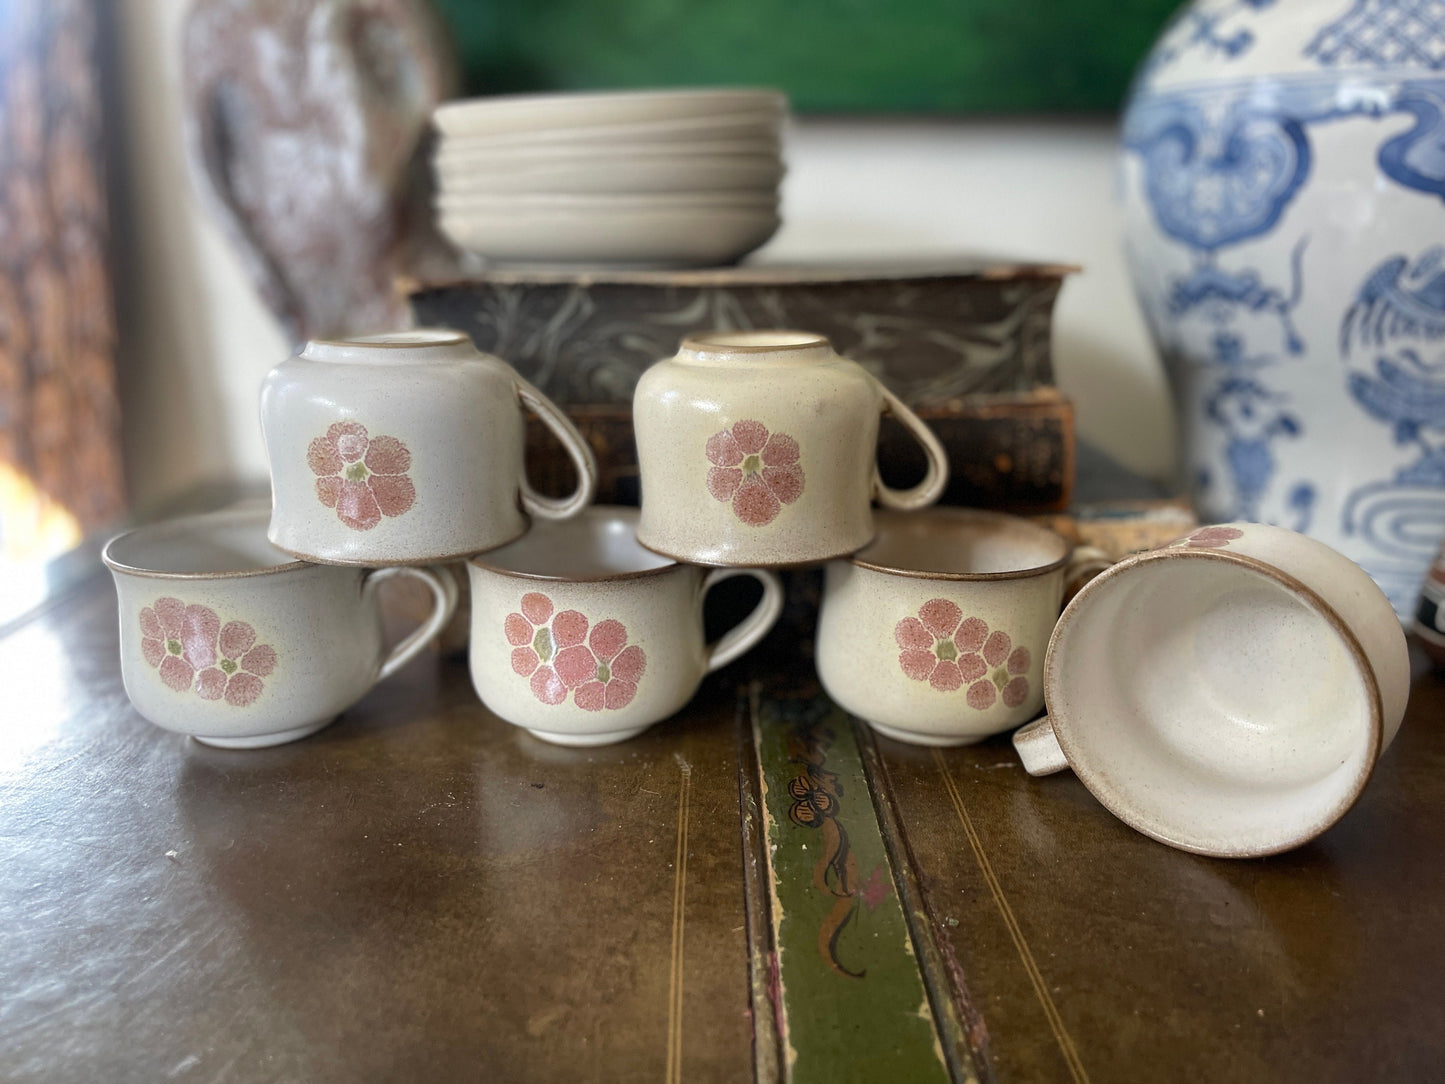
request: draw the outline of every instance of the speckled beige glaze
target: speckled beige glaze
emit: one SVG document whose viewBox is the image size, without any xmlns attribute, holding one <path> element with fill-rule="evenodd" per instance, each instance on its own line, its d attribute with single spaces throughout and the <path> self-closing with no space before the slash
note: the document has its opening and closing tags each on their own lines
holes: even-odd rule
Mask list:
<svg viewBox="0 0 1445 1084">
<path fill-rule="evenodd" d="M 273 509 L 269 538 L 290 554 L 315 562 L 364 565 L 419 564 L 458 558 L 505 544 L 526 530 L 528 516 L 565 519 L 587 505 L 595 492 L 597 467 L 589 446 L 558 408 L 499 359 L 480 353 L 463 333 L 442 329 L 419 330 L 339 342 L 314 342 L 270 372 L 261 393 L 261 421 L 271 468 Z M 375 516 L 376 523 L 358 530 L 318 497 L 318 472 L 308 463 L 308 449 L 338 423 L 360 424 L 372 440 L 383 437 L 401 442 L 409 454 L 408 479 L 415 496 L 404 512 Z M 581 478 L 576 493 L 564 500 L 545 499 L 529 489 L 523 467 L 523 406 L 534 410 L 565 446 Z"/>
<path fill-rule="evenodd" d="M 1205 528 L 1167 547 L 1128 558 L 1087 585 L 1064 611 L 1046 659 L 1044 681 L 1049 715 L 1015 734 L 1014 744 L 1032 775 L 1072 768 L 1103 805 L 1137 830 L 1180 849 L 1224 857 L 1260 856 L 1296 847 L 1325 831 L 1350 809 L 1399 727 L 1409 692 L 1409 666 L 1405 639 L 1388 599 L 1358 566 L 1328 546 L 1280 527 L 1239 523 Z"/>
<path fill-rule="evenodd" d="M 598 506 L 565 523 L 539 523 L 519 542 L 469 561 L 472 598 L 471 673 L 478 694 L 493 712 L 544 740 L 563 745 L 601 745 L 626 739 L 675 713 L 691 699 L 704 675 L 746 652 L 771 629 L 781 611 L 782 589 L 775 574 L 761 570 L 708 570 L 678 564 L 642 549 L 635 541 L 636 510 Z M 505 635 L 508 615 L 521 615 L 528 595 L 545 596 L 551 608 L 539 627 L 552 627 L 556 615 L 571 610 L 586 617 L 590 634 L 604 621 L 620 622 L 626 631 L 626 643 L 643 651 L 646 665 L 626 706 L 588 710 L 578 705 L 574 688 L 558 703 L 545 703 L 533 690 L 528 674 L 520 673 L 512 660 L 517 646 Z M 736 575 L 752 575 L 763 584 L 764 595 L 751 615 L 712 645 L 703 643 L 702 598 L 713 584 Z"/>
<path fill-rule="evenodd" d="M 879 512 L 877 539 L 853 557 L 828 564 L 816 645 L 817 671 L 830 697 L 889 737 L 918 744 L 945 746 L 971 743 L 1016 726 L 1037 715 L 1043 704 L 1042 673 L 1045 650 L 1059 612 L 1070 548 L 1057 534 L 1013 516 L 956 509 L 933 509 L 911 516 Z M 982 619 L 991 634 L 999 630 L 1010 638 L 1009 653 L 1022 646 L 1028 653 L 1027 665 L 1009 673 L 1007 665 L 990 665 L 976 681 L 989 681 L 999 669 L 1027 681 L 1027 696 L 1011 706 L 999 694 L 982 710 L 968 704 L 969 682 L 949 690 L 910 675 L 902 664 L 898 625 L 936 599 L 955 604 L 962 619 Z M 950 654 L 950 639 L 940 641 L 932 650 Z"/>
<path fill-rule="evenodd" d="M 824 337 L 793 331 L 717 332 L 685 340 L 676 356 L 653 365 L 639 380 L 632 406 L 643 495 L 638 541 L 656 552 L 698 564 L 779 566 L 809 563 L 850 554 L 873 538 L 872 498 L 891 508 L 913 510 L 935 502 L 948 482 L 944 450 L 925 424 L 858 364 L 837 355 Z M 721 499 L 709 487 L 709 473 L 721 464 L 709 458 L 710 442 L 741 423 L 760 425 L 770 434 L 795 441 L 800 479 L 789 482 L 774 515 L 765 522 L 748 522 L 735 498 Z M 916 488 L 899 492 L 882 486 L 876 471 L 876 440 L 881 413 L 891 414 L 908 427 L 926 451 L 929 472 Z M 754 472 L 771 466 L 761 454 L 740 469 Z"/>
<path fill-rule="evenodd" d="M 295 562 L 266 541 L 266 512 L 239 511 L 184 518 L 133 530 L 111 540 L 102 556 L 114 575 L 119 603 L 121 669 L 126 692 L 139 713 L 158 726 L 222 748 L 256 748 L 299 739 L 320 729 L 431 642 L 447 622 L 456 603 L 455 580 L 424 568 L 366 570 Z M 143 653 L 140 613 L 166 597 L 213 611 L 221 622 L 245 622 L 254 630 L 256 641 L 274 650 L 274 665 L 265 673 L 260 694 L 244 706 L 198 695 L 193 686 L 179 689 L 167 685 Z M 420 579 L 432 592 L 435 604 L 427 620 L 389 653 L 385 650 L 376 588 L 382 580 L 400 574 Z"/>
</svg>

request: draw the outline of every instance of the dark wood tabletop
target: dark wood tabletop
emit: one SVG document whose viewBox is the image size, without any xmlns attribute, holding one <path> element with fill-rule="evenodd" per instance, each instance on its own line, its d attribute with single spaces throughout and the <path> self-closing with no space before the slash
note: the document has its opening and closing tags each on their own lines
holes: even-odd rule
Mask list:
<svg viewBox="0 0 1445 1084">
<path fill-rule="evenodd" d="M 1005 739 L 939 752 L 876 739 L 819 695 L 809 662 L 809 581 L 796 580 L 790 616 L 757 652 L 709 679 L 686 711 L 629 743 L 586 751 L 549 747 L 492 716 L 475 698 L 462 659 L 423 656 L 312 739 L 263 751 L 216 751 L 149 725 L 129 707 L 118 675 L 116 607 L 109 578 L 98 570 L 0 637 L 0 1079 L 15 1081 L 724 1080 L 1424 1080 L 1445 1077 L 1445 682 L 1419 658 L 1409 714 L 1358 806 L 1317 842 L 1269 860 L 1217 861 L 1167 849 L 1113 820 L 1072 776 L 1029 779 Z"/>
</svg>

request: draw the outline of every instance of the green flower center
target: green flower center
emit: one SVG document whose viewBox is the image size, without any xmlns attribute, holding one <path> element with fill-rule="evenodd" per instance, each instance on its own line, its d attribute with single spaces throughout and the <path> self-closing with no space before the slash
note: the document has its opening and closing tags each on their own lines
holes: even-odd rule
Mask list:
<svg viewBox="0 0 1445 1084">
<path fill-rule="evenodd" d="M 742 470 L 746 477 L 760 473 L 763 468 L 763 463 L 760 454 L 750 454 L 745 457 L 742 463 Z"/>
<path fill-rule="evenodd" d="M 229 659 L 222 659 L 219 664 L 220 668 L 228 675 L 234 673 L 238 668 L 237 663 Z"/>
<path fill-rule="evenodd" d="M 996 687 L 1001 690 L 1008 684 L 1010 677 L 1005 667 L 999 667 L 993 673 L 991 678 Z"/>
<path fill-rule="evenodd" d="M 553 652 L 552 640 L 548 627 L 538 628 L 533 640 L 533 647 L 542 662 L 548 662 Z"/>
<path fill-rule="evenodd" d="M 365 480 L 369 476 L 370 472 L 363 462 L 358 461 L 345 467 L 344 474 L 345 478 L 354 482 L 360 482 Z"/>
<path fill-rule="evenodd" d="M 168 653 L 175 656 L 179 656 L 182 651 L 182 646 L 179 640 L 173 639 L 167 639 L 165 646 Z"/>
<path fill-rule="evenodd" d="M 959 655 L 958 651 L 954 643 L 950 640 L 943 640 L 938 643 L 935 648 L 935 653 L 940 660 L 947 661 L 955 661 Z"/>
<path fill-rule="evenodd" d="M 605 663 L 600 663 L 597 668 L 596 676 L 597 680 L 605 684 L 610 680 L 611 673 L 609 666 Z"/>
</svg>

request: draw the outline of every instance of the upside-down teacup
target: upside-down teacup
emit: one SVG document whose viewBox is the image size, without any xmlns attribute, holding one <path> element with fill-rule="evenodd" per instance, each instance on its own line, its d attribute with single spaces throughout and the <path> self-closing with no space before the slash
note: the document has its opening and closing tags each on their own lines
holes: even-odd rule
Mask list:
<svg viewBox="0 0 1445 1084">
<path fill-rule="evenodd" d="M 373 565 L 428 564 L 457 559 L 504 544 L 524 533 L 529 517 L 566 518 L 588 505 L 595 491 L 598 467 L 589 446 L 561 410 L 502 360 L 479 352 L 465 334 L 447 329 L 418 329 L 341 341 L 313 341 L 266 376 L 261 395 L 261 421 L 271 470 L 273 506 L 269 537 L 275 545 L 295 556 L 321 563 Z M 564 446 L 580 477 L 575 493 L 561 500 L 542 497 L 528 485 L 524 468 L 524 407 L 533 410 Z"/>
<path fill-rule="evenodd" d="M 294 560 L 266 540 L 266 511 L 235 510 L 173 520 L 128 531 L 109 541 L 102 556 L 114 575 L 119 603 L 121 668 L 126 693 L 140 714 L 159 726 L 224 748 L 255 748 L 296 740 L 320 729 L 422 650 L 445 626 L 456 603 L 456 582 L 443 571 L 420 568 L 361 569 L 310 564 Z M 432 592 L 434 606 L 426 621 L 389 652 L 385 650 L 377 588 L 383 580 L 402 575 L 417 578 Z"/>
<path fill-rule="evenodd" d="M 899 510 L 916 510 L 937 501 L 948 480 L 946 452 L 927 426 L 860 364 L 837 355 L 826 338 L 804 331 L 769 330 L 709 333 L 685 338 L 676 356 L 652 365 L 637 383 L 633 410 L 642 496 L 638 541 L 656 552 L 696 564 L 779 566 L 816 562 L 852 553 L 874 537 L 871 501 Z M 882 413 L 898 419 L 923 447 L 929 464 L 924 479 L 912 489 L 898 492 L 881 484 L 876 464 L 876 442 Z"/>
<path fill-rule="evenodd" d="M 781 612 L 783 589 L 771 571 L 744 569 L 708 570 L 671 561 L 639 546 L 635 537 L 637 512 L 632 509 L 597 506 L 566 522 L 538 522 L 523 539 L 469 561 L 472 597 L 471 673 L 478 695 L 495 714 L 547 741 L 565 745 L 599 745 L 630 738 L 687 704 L 704 676 L 743 654 L 767 634 Z M 752 613 L 713 644 L 704 643 L 703 600 L 713 585 L 739 574 L 759 580 L 764 593 Z"/>
<path fill-rule="evenodd" d="M 1202 528 L 1170 545 L 1126 559 L 1087 584 L 1065 609 L 1044 663 L 1043 684 L 1049 715 L 1013 736 L 1024 766 L 1034 776 L 1070 768 L 1105 807 L 1140 832 L 1184 850 L 1225 857 L 1254 857 L 1295 847 L 1324 832 L 1351 807 L 1398 729 L 1410 690 L 1405 637 L 1389 600 L 1358 565 L 1322 543 L 1279 527 L 1239 523 Z"/>
<path fill-rule="evenodd" d="M 1091 548 L 1074 549 L 1056 533 L 1013 515 L 940 507 L 913 515 L 878 513 L 876 539 L 857 554 L 828 564 L 816 643 L 816 665 L 825 690 L 838 704 L 890 737 L 919 744 L 948 746 L 969 743 L 1017 726 L 1037 715 L 1043 704 L 1042 663 L 1071 567 L 1079 572 L 1104 567 L 1103 555 Z"/>
</svg>

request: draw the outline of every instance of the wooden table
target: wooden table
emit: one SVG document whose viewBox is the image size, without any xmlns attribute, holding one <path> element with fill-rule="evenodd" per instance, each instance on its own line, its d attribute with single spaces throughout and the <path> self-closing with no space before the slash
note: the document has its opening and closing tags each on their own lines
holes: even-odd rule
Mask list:
<svg viewBox="0 0 1445 1084">
<path fill-rule="evenodd" d="M 1358 807 L 1316 843 L 1268 861 L 1207 860 L 1160 846 L 1113 820 L 1072 777 L 1027 778 L 1004 739 L 940 753 L 873 739 L 819 696 L 808 662 L 812 579 L 796 577 L 788 619 L 753 656 L 710 678 L 685 714 L 624 745 L 581 752 L 548 747 L 491 716 L 474 697 L 462 661 L 424 656 L 313 739 L 259 752 L 216 751 L 152 727 L 131 710 L 118 676 L 114 594 L 100 569 L 0 637 L 0 1078 L 13 1081 L 716 1080 L 1425 1080 L 1445 1074 L 1445 683 L 1419 661 L 1408 718 Z"/>
</svg>

